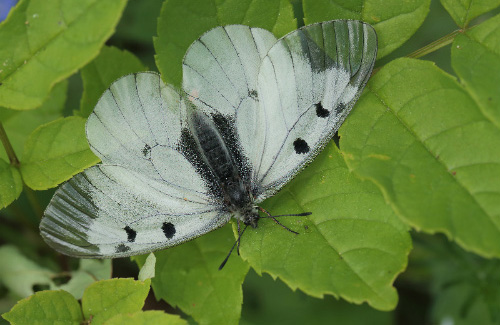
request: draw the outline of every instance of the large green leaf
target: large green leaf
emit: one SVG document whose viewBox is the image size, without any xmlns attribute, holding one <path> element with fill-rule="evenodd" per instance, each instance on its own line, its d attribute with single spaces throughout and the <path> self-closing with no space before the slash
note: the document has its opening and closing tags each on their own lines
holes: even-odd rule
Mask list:
<svg viewBox="0 0 500 325">
<path fill-rule="evenodd" d="M 500 83 L 500 15 L 497 15 L 464 34 L 458 35 L 453 44 L 452 49 L 452 65 L 465 88 L 485 115 L 500 128 L 500 92 L 498 86 Z"/>
<path fill-rule="evenodd" d="M 79 303 L 72 295 L 65 291 L 62 290 L 58 291 L 42 291 L 35 294 L 22 300 L 10 311 L 1 316 L 13 325 L 37 324 L 40 325 L 67 324 L 80 325 L 83 320 L 82 314 Z"/>
<path fill-rule="evenodd" d="M 102 45 L 113 32 L 116 25 L 126 4 L 126 0 L 109 0 L 105 1 L 93 0 L 22 0 L 4 22 L 0 26 L 0 38 L 2 42 L 0 49 L 0 106 L 22 110 L 35 108 L 41 105 L 55 84 L 71 75 L 97 55 Z"/>
<path fill-rule="evenodd" d="M 219 25 L 238 24 L 248 25 L 252 27 L 261 27 L 271 31 L 278 37 L 296 28 L 296 21 L 293 16 L 293 8 L 288 0 L 231 0 L 221 1 L 209 0 L 205 1 L 193 0 L 170 0 L 164 2 L 158 22 L 158 37 L 154 39 L 156 54 L 156 63 L 164 81 L 180 87 L 182 76 L 181 64 L 185 53 L 191 43 L 207 31 Z"/>
<path fill-rule="evenodd" d="M 25 183 L 31 188 L 37 190 L 42 190 L 54 187 L 72 177 L 72 176 L 97 163 L 99 160 L 91 151 L 85 137 L 85 119 L 78 117 L 70 117 L 66 118 L 62 118 L 39 127 L 32 133 L 26 143 L 24 151 L 24 159 L 20 169 Z"/>
<path fill-rule="evenodd" d="M 63 81 L 54 86 L 47 99 L 41 106 L 35 110 L 23 111 L 0 108 L 0 122 L 2 122 L 11 144 L 16 154 L 22 162 L 23 159 L 22 154 L 25 143 L 30 134 L 38 127 L 43 124 L 50 122 L 62 116 L 62 113 L 66 99 L 67 85 L 67 81 Z M 3 150 L 0 150 L 0 158 L 8 159 Z"/>
<path fill-rule="evenodd" d="M 304 19 L 307 24 L 328 20 L 337 19 L 355 19 L 364 21 L 371 24 L 375 28 L 378 38 L 378 59 L 390 53 L 409 39 L 417 30 L 421 25 L 429 12 L 430 0 L 414 0 L 410 1 L 390 0 L 356 0 L 352 1 L 336 0 L 303 0 L 304 14 Z"/>
<path fill-rule="evenodd" d="M 271 220 L 262 220 L 256 230 L 248 229 L 242 239 L 240 253 L 258 273 L 265 272 L 281 279 L 294 290 L 298 288 L 310 295 L 317 297 L 329 294 L 357 303 L 368 302 L 372 307 L 383 310 L 393 309 L 397 303 L 397 293 L 392 284 L 396 276 L 405 269 L 411 244 L 407 228 L 396 216 L 385 202 L 381 192 L 370 182 L 363 182 L 349 172 L 335 145 L 331 142 L 313 163 L 302 172 L 286 187 L 279 194 L 265 202 L 265 207 L 275 215 L 310 211 L 313 215 L 306 217 L 285 217 L 279 220 L 291 229 L 301 234 L 295 235 L 274 224 Z"/>
<path fill-rule="evenodd" d="M 451 16 L 458 26 L 462 28 L 466 27 L 471 20 L 499 6 L 500 6 L 500 0 L 440 0 L 441 3 Z"/>
<path fill-rule="evenodd" d="M 7 206 L 16 199 L 18 198 L 22 191 L 23 187 L 21 176 L 19 170 L 0 158 L 0 209 L 1 209 Z"/>
<path fill-rule="evenodd" d="M 349 166 L 358 174 L 377 183 L 402 219 L 417 229 L 431 233 L 442 232 L 465 248 L 488 257 L 500 255 L 500 209 L 498 204 L 500 193 L 500 128 L 483 114 L 473 96 L 452 77 L 429 62 L 407 59 L 399 59 L 388 64 L 373 77 L 355 109 L 340 131 L 342 138 L 341 146 Z M 498 66 L 498 62 L 489 62 L 493 66 Z M 488 89 L 493 89 L 498 86 L 491 85 Z"/>
<path fill-rule="evenodd" d="M 177 306 L 201 324 L 237 324 L 240 315 L 243 298 L 241 285 L 249 268 L 247 263 L 243 262 L 239 257 L 233 256 L 222 271 L 217 269 L 226 256 L 234 241 L 229 225 L 187 243 L 155 253 L 156 257 L 156 277 L 152 279 L 152 286 L 157 299 L 163 299 L 173 306 Z"/>
<path fill-rule="evenodd" d="M 84 90 L 81 100 L 79 115 L 84 117 L 88 117 L 94 108 L 98 100 L 106 89 L 110 86 L 112 82 L 121 77 L 131 73 L 148 70 L 131 52 L 119 50 L 118 48 L 105 46 L 103 47 L 99 56 L 82 69 L 81 74 L 83 80 Z"/>
</svg>

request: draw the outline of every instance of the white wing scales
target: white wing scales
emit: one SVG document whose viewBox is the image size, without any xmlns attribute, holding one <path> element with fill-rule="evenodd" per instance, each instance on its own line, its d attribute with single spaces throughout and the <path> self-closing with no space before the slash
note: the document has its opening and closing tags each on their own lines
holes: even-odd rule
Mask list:
<svg viewBox="0 0 500 325">
<path fill-rule="evenodd" d="M 337 130 L 354 105 L 371 73 L 376 57 L 376 36 L 372 27 L 359 21 L 331 21 L 304 27 L 293 32 L 280 39 L 270 50 L 261 65 L 258 81 L 258 88 L 260 108 L 266 115 L 262 124 L 256 124 L 258 134 L 265 134 L 266 139 L 260 161 L 251 161 L 254 165 L 254 180 L 261 190 L 258 194 L 258 202 L 274 194 L 316 156 Z"/>
<path fill-rule="evenodd" d="M 91 148 L 102 159 L 103 164 L 92 167 L 74 177 L 58 189 L 46 210 L 40 226 L 42 235 L 49 244 L 57 250 L 69 255 L 81 257 L 116 257 L 136 255 L 144 252 L 172 246 L 201 235 L 225 224 L 230 217 L 213 198 L 208 185 L 197 170 L 180 152 L 181 131 L 186 122 L 186 108 L 180 96 L 171 88 L 164 85 L 157 73 L 139 73 L 126 76 L 118 80 L 104 93 L 87 123 L 87 135 Z"/>
<path fill-rule="evenodd" d="M 189 47 L 183 62 L 183 88 L 192 98 L 194 103 L 207 114 L 216 113 L 228 116 L 234 115 L 236 111 L 245 100 L 251 100 L 257 96 L 256 91 L 258 69 L 261 61 L 271 46 L 276 42 L 276 38 L 269 32 L 263 29 L 237 25 L 228 26 L 215 28 L 203 35 Z"/>
<path fill-rule="evenodd" d="M 83 173 L 77 175 L 59 189 L 47 209 L 41 227 L 43 236 L 55 249 L 70 255 L 80 257 L 120 257 L 140 254 L 149 251 L 176 245 L 225 224 L 231 216 L 222 214 L 216 205 L 211 205 L 209 201 L 203 201 L 200 195 L 190 196 L 188 192 L 180 190 L 176 191 L 166 184 L 154 181 L 120 166 L 98 165 L 88 169 Z"/>
</svg>

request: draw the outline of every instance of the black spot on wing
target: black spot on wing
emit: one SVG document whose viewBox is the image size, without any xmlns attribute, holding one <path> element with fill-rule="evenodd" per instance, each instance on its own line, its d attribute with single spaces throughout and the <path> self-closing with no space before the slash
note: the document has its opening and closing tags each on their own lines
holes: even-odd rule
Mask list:
<svg viewBox="0 0 500 325">
<path fill-rule="evenodd" d="M 170 239 L 175 235 L 176 231 L 175 227 L 172 223 L 166 222 L 164 224 L 163 222 L 162 229 L 164 234 L 167 239 Z"/>
<path fill-rule="evenodd" d="M 123 244 L 119 244 L 119 245 L 115 247 L 115 252 L 118 253 L 124 253 L 130 251 L 131 248 L 130 247 Z"/>
<path fill-rule="evenodd" d="M 346 108 L 345 104 L 343 103 L 339 103 L 335 109 L 337 115 L 343 114 L 342 113 Z"/>
<path fill-rule="evenodd" d="M 326 109 L 323 106 L 321 102 L 315 104 L 316 111 L 316 115 L 321 118 L 325 118 L 329 116 L 330 114 L 330 112 Z"/>
<path fill-rule="evenodd" d="M 300 138 L 297 138 L 293 143 L 295 151 L 298 154 L 304 154 L 309 152 L 310 150 L 310 149 L 306 141 Z"/>
<path fill-rule="evenodd" d="M 148 157 L 148 155 L 149 155 L 151 151 L 151 148 L 147 143 L 142 150 L 142 152 L 144 156 L 144 157 Z"/>
<path fill-rule="evenodd" d="M 251 90 L 248 92 L 248 96 L 253 99 L 256 100 L 257 100 L 258 96 L 258 94 L 256 90 Z"/>
<path fill-rule="evenodd" d="M 137 234 L 137 232 L 128 226 L 127 226 L 123 229 L 125 230 L 127 234 L 127 238 L 128 242 L 134 242 Z"/>
</svg>

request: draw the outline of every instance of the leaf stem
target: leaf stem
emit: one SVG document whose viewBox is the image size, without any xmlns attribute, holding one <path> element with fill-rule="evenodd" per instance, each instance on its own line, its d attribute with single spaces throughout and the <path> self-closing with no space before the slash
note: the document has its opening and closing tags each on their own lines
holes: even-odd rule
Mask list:
<svg viewBox="0 0 500 325">
<path fill-rule="evenodd" d="M 449 44 L 451 44 L 457 35 L 464 32 L 463 30 L 456 30 L 451 33 L 440 38 L 417 50 L 407 55 L 407 57 L 412 58 L 418 58 L 422 57 L 439 49 Z"/>
<path fill-rule="evenodd" d="M 19 169 L 20 163 L 10 142 L 5 131 L 1 122 L 0 123 L 0 140 L 2 143 L 4 147 L 9 158 L 10 162 L 11 165 Z"/>
</svg>

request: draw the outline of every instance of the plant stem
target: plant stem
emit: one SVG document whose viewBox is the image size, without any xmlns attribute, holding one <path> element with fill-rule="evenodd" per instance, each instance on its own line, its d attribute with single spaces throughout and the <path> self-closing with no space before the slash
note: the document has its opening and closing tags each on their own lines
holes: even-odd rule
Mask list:
<svg viewBox="0 0 500 325">
<path fill-rule="evenodd" d="M 412 58 L 419 58 L 437 50 L 447 45 L 452 43 L 455 38 L 459 33 L 463 33 L 463 30 L 457 30 L 453 32 L 438 39 L 438 40 L 434 41 L 427 45 L 407 55 L 407 57 Z"/>
<path fill-rule="evenodd" d="M 32 189 L 27 186 L 24 186 L 24 191 L 32 209 L 36 216 L 41 219 L 42 215 L 43 217 L 43 212 L 44 212 L 40 204 L 36 195 Z"/>
<path fill-rule="evenodd" d="M 0 123 L 0 141 L 2 142 L 10 161 L 11 165 L 17 168 L 20 166 L 20 163 L 9 140 L 1 122 Z"/>
</svg>

